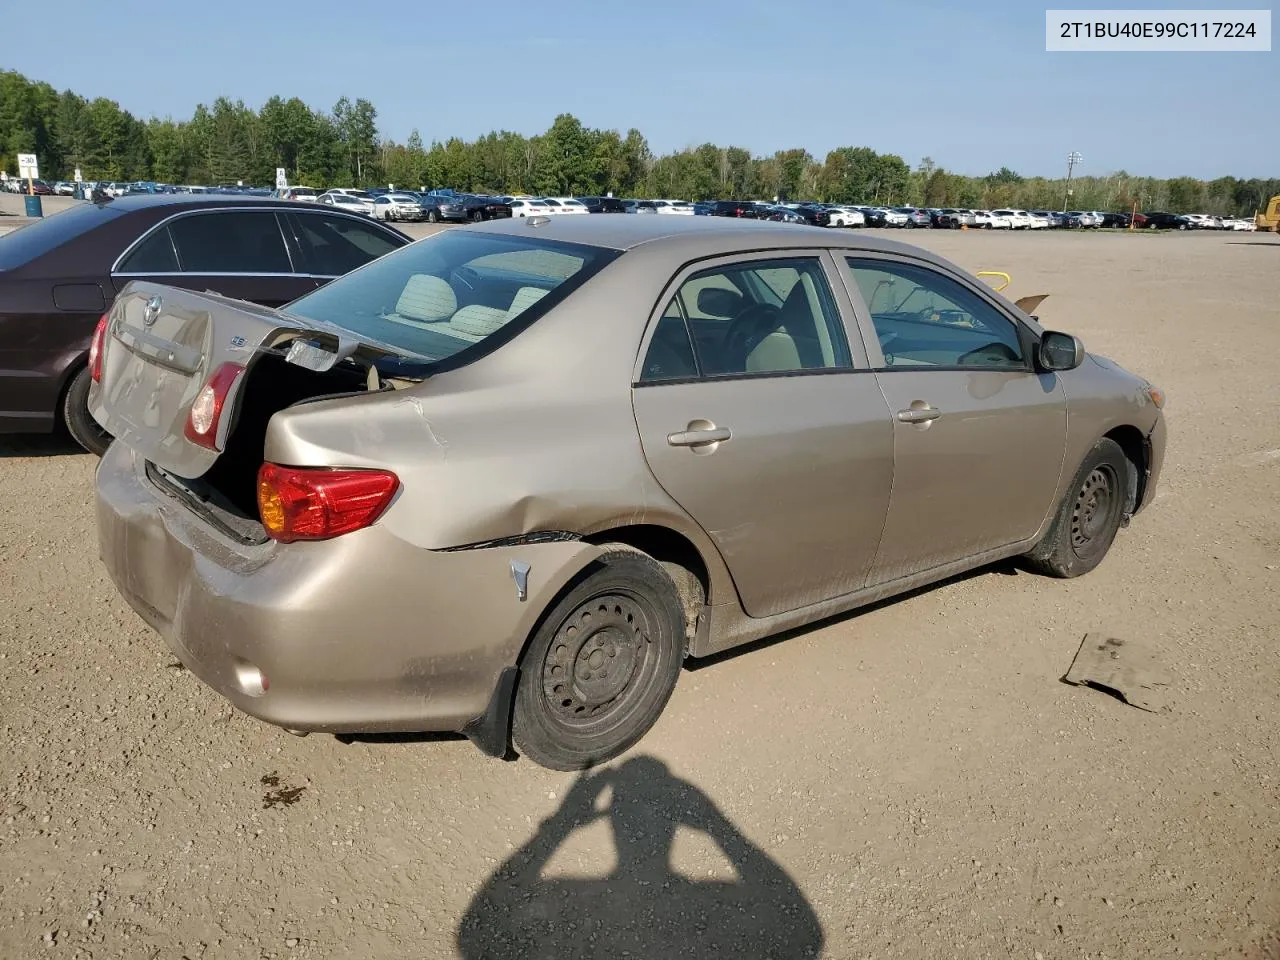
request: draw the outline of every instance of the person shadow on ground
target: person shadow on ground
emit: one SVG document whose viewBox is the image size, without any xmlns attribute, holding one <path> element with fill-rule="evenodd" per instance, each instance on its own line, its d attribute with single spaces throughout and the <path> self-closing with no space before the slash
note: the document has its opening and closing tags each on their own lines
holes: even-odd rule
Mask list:
<svg viewBox="0 0 1280 960">
<path fill-rule="evenodd" d="M 660 761 L 642 755 L 619 766 L 579 775 L 557 812 L 543 822 L 534 837 L 498 868 L 471 902 L 457 929 L 457 946 L 465 960 L 602 958 L 640 960 L 686 957 L 740 957 L 800 960 L 819 957 L 825 937 L 813 908 L 784 870 L 742 835 L 706 795 L 692 785 L 672 775 Z M 616 869 L 602 878 L 542 876 L 554 853 L 572 833 L 601 819 L 610 821 L 616 850 Z M 732 879 L 693 879 L 672 871 L 671 855 L 677 829 L 682 826 L 705 834 L 722 852 L 737 876 Z"/>
</svg>

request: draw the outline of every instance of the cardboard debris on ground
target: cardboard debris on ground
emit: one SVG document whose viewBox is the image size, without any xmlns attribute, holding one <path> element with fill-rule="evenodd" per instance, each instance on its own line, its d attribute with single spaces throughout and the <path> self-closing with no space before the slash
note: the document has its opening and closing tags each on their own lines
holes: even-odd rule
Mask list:
<svg viewBox="0 0 1280 960">
<path fill-rule="evenodd" d="M 1092 633 L 1086 635 L 1063 681 L 1073 685 L 1094 687 L 1114 694 L 1130 705 L 1153 712 L 1163 710 L 1169 686 L 1169 676 L 1152 652 L 1136 641 L 1108 637 L 1102 634 Z"/>
</svg>

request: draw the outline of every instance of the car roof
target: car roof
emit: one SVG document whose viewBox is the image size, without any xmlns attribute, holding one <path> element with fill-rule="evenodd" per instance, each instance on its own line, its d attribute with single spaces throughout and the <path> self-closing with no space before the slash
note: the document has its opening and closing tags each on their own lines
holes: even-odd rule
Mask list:
<svg viewBox="0 0 1280 960">
<path fill-rule="evenodd" d="M 260 206 L 267 201 L 273 206 L 290 207 L 308 210 L 313 210 L 312 204 L 274 199 L 268 196 L 259 196 L 247 194 L 131 194 L 95 202 L 116 212 L 124 213 L 161 207 L 186 208 L 210 208 L 242 206 Z"/>
<path fill-rule="evenodd" d="M 859 233 L 847 234 L 820 227 L 800 226 L 748 219 L 713 217 L 654 217 L 616 215 L 585 217 L 549 217 L 541 223 L 532 218 L 505 218 L 453 229 L 522 236 L 597 246 L 624 251 L 644 244 L 659 243 L 687 246 L 696 255 L 711 256 L 771 248 L 843 248 L 906 254 L 942 264 L 946 261 L 929 252 L 902 242 Z"/>
</svg>

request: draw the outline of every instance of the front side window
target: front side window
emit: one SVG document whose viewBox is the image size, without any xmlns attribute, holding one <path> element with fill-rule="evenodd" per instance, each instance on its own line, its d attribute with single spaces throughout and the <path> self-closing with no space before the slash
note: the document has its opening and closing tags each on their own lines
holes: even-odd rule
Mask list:
<svg viewBox="0 0 1280 960">
<path fill-rule="evenodd" d="M 184 216 L 172 221 L 169 227 L 183 271 L 189 273 L 245 273 L 249 274 L 292 273 L 292 266 L 274 212 L 228 211 Z"/>
<path fill-rule="evenodd" d="M 695 273 L 683 282 L 667 306 L 655 331 L 641 374 L 642 383 L 700 375 L 704 377 L 776 374 L 851 367 L 850 355 L 837 310 L 819 259 L 803 257 L 756 261 L 724 266 Z M 692 338 L 691 351 L 682 344 Z"/>
<path fill-rule="evenodd" d="M 912 367 L 980 367 L 1024 370 L 1026 366 L 1016 325 L 974 291 L 955 280 L 929 268 L 901 262 L 849 258 L 846 263 L 870 315 L 884 358 L 885 368 Z"/>
<path fill-rule="evenodd" d="M 404 247 L 293 302 L 285 310 L 292 315 L 348 329 L 360 337 L 431 360 L 444 360 L 501 332 L 511 321 L 532 322 L 619 255 L 617 251 L 577 244 L 453 231 Z"/>
</svg>

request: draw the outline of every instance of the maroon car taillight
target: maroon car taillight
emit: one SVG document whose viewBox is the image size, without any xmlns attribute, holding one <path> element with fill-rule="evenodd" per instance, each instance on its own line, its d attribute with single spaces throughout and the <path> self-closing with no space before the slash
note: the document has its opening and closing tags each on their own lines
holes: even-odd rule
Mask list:
<svg viewBox="0 0 1280 960">
<path fill-rule="evenodd" d="M 245 369 L 243 365 L 232 363 L 223 363 L 215 371 L 198 393 L 190 409 L 184 430 L 185 437 L 192 442 L 212 450 L 218 450 L 217 441 L 220 424 L 228 396 Z"/>
<path fill-rule="evenodd" d="M 301 468 L 284 466 L 267 462 L 258 470 L 257 495 L 260 518 L 267 535 L 280 542 L 329 539 L 370 526 L 378 519 L 390 503 L 399 487 L 398 477 L 390 471 L 370 469 Z"/>
<path fill-rule="evenodd" d="M 103 352 L 107 327 L 109 318 L 109 314 L 104 313 L 98 322 L 92 338 L 89 353 L 88 363 L 93 381 L 100 382 L 102 373 Z"/>
</svg>

